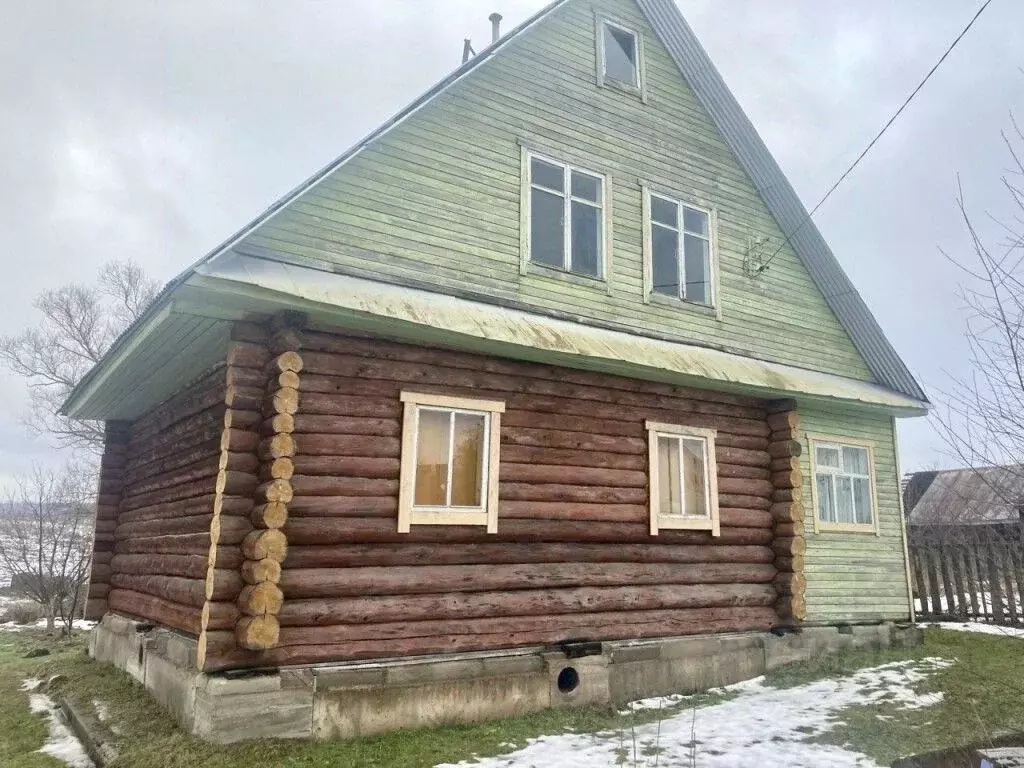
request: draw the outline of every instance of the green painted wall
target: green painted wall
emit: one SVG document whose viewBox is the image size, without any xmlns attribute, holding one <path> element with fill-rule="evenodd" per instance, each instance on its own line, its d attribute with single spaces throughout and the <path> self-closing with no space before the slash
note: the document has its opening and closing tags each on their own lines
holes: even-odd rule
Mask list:
<svg viewBox="0 0 1024 768">
<path fill-rule="evenodd" d="M 804 476 L 807 594 L 807 617 L 809 621 L 842 621 L 884 619 L 907 619 L 909 615 L 899 501 L 900 488 L 894 449 L 893 426 L 890 417 L 864 413 L 837 413 L 814 407 L 800 406 L 801 427 L 803 432 L 871 441 L 874 445 L 876 489 L 880 534 L 822 532 L 814 533 L 814 514 L 811 491 L 810 451 L 805 437 L 802 464 Z"/>
<path fill-rule="evenodd" d="M 718 347 L 754 357 L 869 380 L 869 371 L 792 251 L 784 249 L 764 276 L 753 281 L 743 271 L 744 256 L 750 237 L 770 236 L 777 245 L 785 239 L 754 189 L 633 0 L 572 0 L 356 157 L 252 234 L 246 242 L 299 259 L 315 259 L 358 274 L 426 281 L 441 289 L 456 288 Z M 608 285 L 520 272 L 520 140 L 610 174 L 613 203 L 612 268 Z M 721 317 L 684 306 L 645 305 L 642 301 L 642 241 L 640 180 L 709 204 L 717 211 Z M 622 91 L 597 87 L 595 71 L 595 13 L 607 14 L 640 31 L 644 38 L 648 103 Z"/>
</svg>

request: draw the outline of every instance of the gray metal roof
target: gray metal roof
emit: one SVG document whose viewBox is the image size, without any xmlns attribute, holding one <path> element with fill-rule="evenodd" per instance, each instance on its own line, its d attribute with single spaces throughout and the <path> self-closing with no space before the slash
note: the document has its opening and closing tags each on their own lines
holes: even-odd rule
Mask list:
<svg viewBox="0 0 1024 768">
<path fill-rule="evenodd" d="M 909 513 L 908 522 L 913 526 L 938 525 L 970 526 L 1000 523 L 1016 523 L 1020 521 L 1019 509 L 1024 508 L 1024 466 L 1012 466 L 949 470 L 915 474 L 911 479 L 912 484 L 917 475 L 935 475 Z"/>
<path fill-rule="evenodd" d="M 672 0 L 636 0 L 678 67 L 760 193 L 783 232 L 789 234 L 792 247 L 860 353 L 878 384 L 923 402 L 928 399 L 893 348 L 808 215 L 796 193 Z M 73 411 L 76 397 L 115 354 L 170 298 L 172 293 L 195 273 L 196 268 L 233 248 L 249 234 L 435 97 L 494 56 L 516 37 L 571 0 L 555 0 L 455 70 L 351 148 L 266 209 L 260 215 L 166 285 L 149 310 L 122 334 L 105 357 L 85 376 L 62 407 L 62 413 Z"/>
<path fill-rule="evenodd" d="M 927 397 L 885 336 L 874 317 L 840 265 L 783 172 L 733 95 L 673 0 L 636 0 L 696 95 L 717 125 L 722 135 L 752 180 L 783 232 L 789 237 L 793 249 L 824 296 L 825 300 L 847 332 L 878 382 L 906 395 L 926 401 Z"/>
</svg>

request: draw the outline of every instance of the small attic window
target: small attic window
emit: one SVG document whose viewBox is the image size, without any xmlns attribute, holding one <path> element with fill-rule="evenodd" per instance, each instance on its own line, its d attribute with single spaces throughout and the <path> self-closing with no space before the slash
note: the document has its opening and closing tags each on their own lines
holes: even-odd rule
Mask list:
<svg viewBox="0 0 1024 768">
<path fill-rule="evenodd" d="M 636 31 L 607 19 L 600 19 L 597 26 L 598 68 L 598 84 L 602 86 L 611 86 L 620 88 L 643 96 L 643 49 L 641 37 Z"/>
</svg>

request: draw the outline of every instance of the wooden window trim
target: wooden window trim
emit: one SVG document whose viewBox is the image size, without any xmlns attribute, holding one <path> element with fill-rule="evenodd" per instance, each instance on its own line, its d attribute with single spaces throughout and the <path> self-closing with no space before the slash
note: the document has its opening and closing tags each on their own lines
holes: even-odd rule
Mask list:
<svg viewBox="0 0 1024 768">
<path fill-rule="evenodd" d="M 644 37 L 639 30 L 622 21 L 595 12 L 595 57 L 596 83 L 599 88 L 611 88 L 638 97 L 645 105 L 648 101 L 645 64 L 645 48 Z M 633 86 L 605 76 L 605 52 L 604 29 L 605 25 L 627 33 L 633 36 L 636 43 L 636 53 L 637 85 Z"/>
<path fill-rule="evenodd" d="M 875 442 L 842 436 L 808 433 L 806 436 L 809 450 L 810 476 L 814 533 L 845 533 L 880 536 L 880 530 L 876 472 Z M 824 522 L 820 520 L 817 486 L 817 461 L 816 448 L 823 444 L 864 448 L 868 453 L 868 471 L 872 520 L 871 524 L 835 523 Z"/>
<path fill-rule="evenodd" d="M 398 521 L 398 533 L 409 533 L 411 525 L 461 525 L 486 526 L 488 533 L 496 533 L 498 516 L 498 470 L 500 459 L 500 418 L 505 409 L 505 402 L 462 397 L 403 391 L 399 399 L 404 403 L 401 452 Z M 456 512 L 445 509 L 415 508 L 416 447 L 418 416 L 418 408 L 424 407 L 480 412 L 487 416 L 487 441 L 485 475 L 483 491 L 484 509 L 479 512 Z"/>
<path fill-rule="evenodd" d="M 606 172 L 594 170 L 586 164 L 573 159 L 566 160 L 558 159 L 557 154 L 539 150 L 520 140 L 521 160 L 520 242 L 520 273 L 569 280 L 578 284 L 597 287 L 605 286 L 610 293 L 612 231 L 611 227 L 612 213 L 611 178 Z M 573 199 L 571 192 L 571 173 L 575 171 L 601 180 L 600 214 L 601 230 L 600 234 L 601 252 L 598 275 L 589 275 L 571 270 L 533 262 L 531 256 L 532 212 L 532 158 L 562 168 L 565 187 L 563 194 L 566 208 L 570 209 Z M 571 263 L 571 216 L 567 210 L 564 233 L 563 255 L 565 261 Z M 580 201 L 596 207 L 592 201 Z"/>
<path fill-rule="evenodd" d="M 650 531 L 651 535 L 658 535 L 659 530 L 667 529 L 709 530 L 715 538 L 720 535 L 719 509 L 715 447 L 717 430 L 711 429 L 648 421 L 645 424 L 648 433 L 649 503 Z M 658 495 L 660 484 L 658 456 L 658 439 L 659 435 L 688 437 L 703 439 L 706 445 L 706 461 L 709 514 L 707 518 L 685 518 L 664 516 L 657 513 L 660 508 Z"/>
<path fill-rule="evenodd" d="M 642 194 L 642 231 L 643 289 L 642 299 L 645 304 L 655 304 L 683 309 L 689 311 L 712 315 L 720 321 L 722 317 L 719 293 L 718 217 L 716 208 L 704 201 L 688 196 L 659 189 L 641 181 L 640 185 Z M 651 209 L 653 196 L 675 203 L 679 208 L 686 207 L 703 212 L 708 216 L 709 279 L 711 304 L 704 304 L 680 298 L 676 298 L 655 292 L 653 288 L 653 238 L 652 231 L 654 224 Z M 680 241 L 682 242 L 682 227 L 680 223 Z"/>
</svg>

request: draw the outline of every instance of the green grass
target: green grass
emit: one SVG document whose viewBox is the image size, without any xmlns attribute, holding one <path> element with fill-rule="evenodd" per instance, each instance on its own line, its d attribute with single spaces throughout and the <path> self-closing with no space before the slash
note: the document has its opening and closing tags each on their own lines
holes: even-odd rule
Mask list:
<svg viewBox="0 0 1024 768">
<path fill-rule="evenodd" d="M 88 660 L 84 653 L 84 637 L 61 641 L 36 632 L 0 634 L 0 766 L 59 766 L 59 762 L 36 752 L 46 739 L 45 720 L 29 713 L 26 694 L 18 690 L 24 678 L 65 675 L 52 694 L 72 693 L 79 706 L 90 707 L 94 698 L 106 703 L 119 732 L 120 765 L 136 768 L 203 768 L 207 766 L 225 768 L 259 765 L 316 768 L 347 765 L 356 768 L 419 768 L 507 752 L 535 736 L 569 732 L 598 733 L 619 743 L 624 765 L 632 751 L 631 726 L 656 721 L 692 707 L 718 703 L 723 697 L 692 697 L 670 708 L 624 715 L 602 708 L 541 712 L 491 723 L 402 732 L 350 742 L 316 743 L 266 741 L 227 747 L 209 745 L 185 735 L 142 689 L 123 673 Z M 943 692 L 943 702 L 917 710 L 903 710 L 888 704 L 850 707 L 840 715 L 844 722 L 817 740 L 829 743 L 847 745 L 885 764 L 900 756 L 986 740 L 1002 733 L 1024 730 L 1024 641 L 990 636 L 929 630 L 922 648 L 829 657 L 775 671 L 768 676 L 769 684 L 787 687 L 896 660 L 934 656 L 958 660 L 953 666 L 936 672 L 920 685 L 921 692 Z M 47 647 L 52 654 L 38 659 L 24 659 L 25 652 L 36 647 Z M 637 744 L 638 752 L 651 745 Z"/>
</svg>

